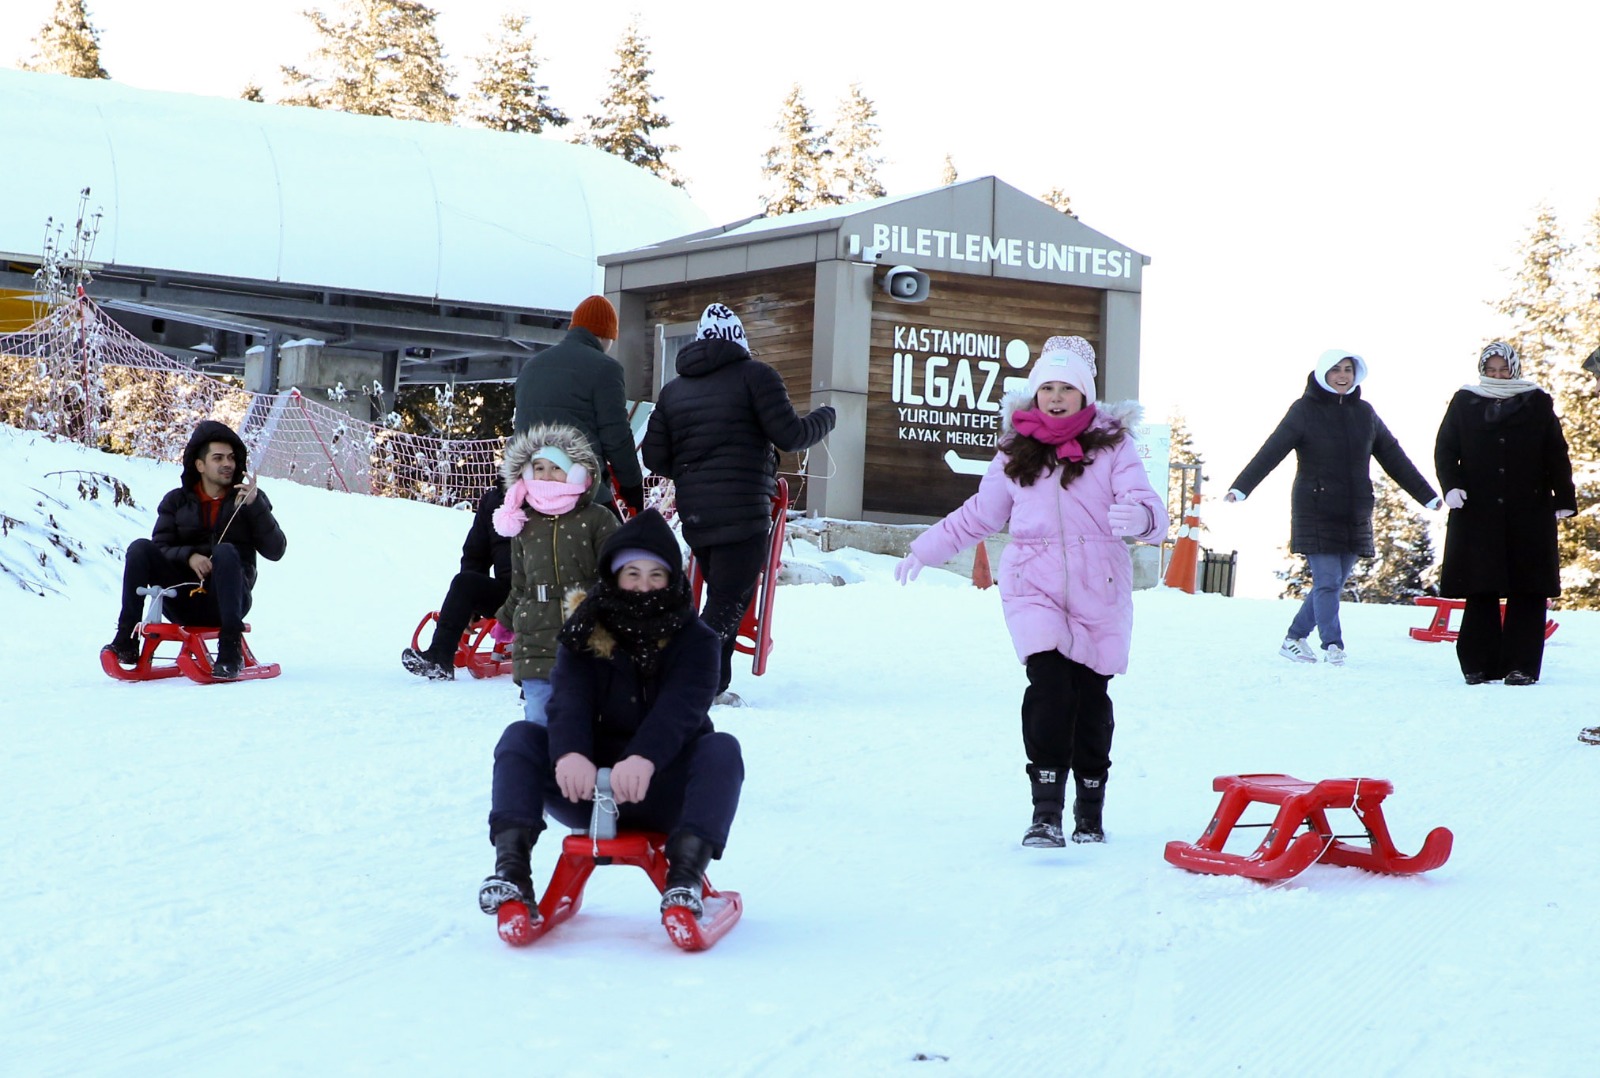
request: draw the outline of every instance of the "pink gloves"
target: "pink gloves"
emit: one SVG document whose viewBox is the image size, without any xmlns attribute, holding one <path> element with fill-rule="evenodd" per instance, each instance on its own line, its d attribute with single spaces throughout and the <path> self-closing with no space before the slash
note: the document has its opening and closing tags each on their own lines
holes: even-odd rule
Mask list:
<svg viewBox="0 0 1600 1078">
<path fill-rule="evenodd" d="M 925 565 L 913 552 L 908 554 L 895 565 L 894 575 L 897 581 L 903 585 L 915 580 Z"/>
<path fill-rule="evenodd" d="M 515 633 L 509 628 L 498 621 L 489 629 L 489 635 L 498 643 L 503 645 L 508 644 L 514 639 Z"/>
<path fill-rule="evenodd" d="M 1460 488 L 1451 488 L 1444 496 L 1444 504 L 1453 510 L 1462 508 L 1467 496 L 1465 491 Z"/>
<path fill-rule="evenodd" d="M 1107 520 L 1111 533 L 1116 536 L 1125 537 L 1142 535 L 1149 530 L 1153 521 L 1149 509 L 1141 504 L 1130 505 L 1115 503 L 1108 508 Z"/>
</svg>

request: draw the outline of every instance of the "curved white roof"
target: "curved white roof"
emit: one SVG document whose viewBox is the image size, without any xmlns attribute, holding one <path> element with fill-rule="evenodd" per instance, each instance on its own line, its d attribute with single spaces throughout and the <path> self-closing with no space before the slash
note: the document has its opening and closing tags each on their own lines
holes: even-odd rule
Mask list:
<svg viewBox="0 0 1600 1078">
<path fill-rule="evenodd" d="M 137 89 L 113 82 L 0 69 L 0 143 L 7 161 L 0 191 L 0 254 L 38 259 L 48 217 L 72 222 L 82 187 L 92 188 L 88 207 L 105 211 L 92 259 L 97 263 L 471 303 L 568 310 L 603 283 L 596 255 L 629 249 L 705 228 L 710 222 L 682 191 L 603 151 L 535 136 Z"/>
</svg>

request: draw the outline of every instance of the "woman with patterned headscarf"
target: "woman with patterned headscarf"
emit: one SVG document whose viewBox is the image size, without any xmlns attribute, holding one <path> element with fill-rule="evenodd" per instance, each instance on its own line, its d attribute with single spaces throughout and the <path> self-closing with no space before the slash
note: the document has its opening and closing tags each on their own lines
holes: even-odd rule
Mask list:
<svg viewBox="0 0 1600 1078">
<path fill-rule="evenodd" d="M 1531 685 L 1540 678 L 1547 599 L 1560 594 L 1556 521 L 1574 513 L 1577 506 L 1567 447 L 1551 396 L 1533 382 L 1522 378 L 1519 355 L 1511 345 L 1497 340 L 1483 349 L 1478 361 L 1479 380 L 1464 385 L 1452 398 L 1439 430 L 1435 450 L 1435 469 L 1450 509 L 1440 581 L 1440 594 L 1466 600 L 1456 649 L 1463 675 L 1468 685 L 1503 679 L 1506 685 Z M 1499 600 L 1506 600 L 1503 620 Z"/>
</svg>

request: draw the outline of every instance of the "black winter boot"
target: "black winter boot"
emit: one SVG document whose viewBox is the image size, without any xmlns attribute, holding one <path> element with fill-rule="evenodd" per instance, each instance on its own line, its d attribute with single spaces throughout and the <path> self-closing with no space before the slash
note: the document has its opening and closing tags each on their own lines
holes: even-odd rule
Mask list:
<svg viewBox="0 0 1600 1078">
<path fill-rule="evenodd" d="M 109 651 L 113 653 L 120 664 L 126 666 L 133 666 L 139 661 L 141 646 L 135 634 L 135 625 L 131 623 L 124 623 L 119 620 L 113 640 L 102 648 L 102 651 Z"/>
<path fill-rule="evenodd" d="M 1102 825 L 1102 811 L 1105 793 L 1106 775 L 1086 776 L 1075 774 L 1076 794 L 1073 806 L 1075 825 L 1072 840 L 1076 843 L 1096 843 L 1106 841 Z"/>
<path fill-rule="evenodd" d="M 401 652 L 401 661 L 404 668 L 410 673 L 432 680 L 454 680 L 454 652 L 442 659 L 434 655 L 431 648 L 420 652 L 408 646 Z"/>
<path fill-rule="evenodd" d="M 1046 848 L 1063 847 L 1065 843 L 1062 828 L 1064 801 L 1065 769 L 1029 764 L 1026 769 L 1032 786 L 1033 821 L 1025 833 L 1022 843 L 1025 847 Z"/>
<path fill-rule="evenodd" d="M 238 678 L 242 670 L 243 662 L 241 636 L 236 633 L 221 633 L 218 638 L 216 657 L 212 666 L 212 673 L 215 680 L 230 681 Z"/>
<path fill-rule="evenodd" d="M 660 909 L 664 914 L 670 907 L 679 906 L 688 908 L 697 919 L 703 915 L 703 896 L 704 874 L 714 852 L 712 845 L 690 831 L 680 830 L 670 836 L 665 848 L 668 865 L 665 888 Z"/>
<path fill-rule="evenodd" d="M 504 902 L 514 900 L 522 901 L 527 905 L 534 924 L 540 920 L 531 879 L 531 850 L 535 840 L 534 831 L 524 827 L 510 827 L 498 831 L 492 838 L 496 853 L 495 872 L 480 886 L 479 899 L 480 908 L 487 914 L 495 914 Z"/>
</svg>

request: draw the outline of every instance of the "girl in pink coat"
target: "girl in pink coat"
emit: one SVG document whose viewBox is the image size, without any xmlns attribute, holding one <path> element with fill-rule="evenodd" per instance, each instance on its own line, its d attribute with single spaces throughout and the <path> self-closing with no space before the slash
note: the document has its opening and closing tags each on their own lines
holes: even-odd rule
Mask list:
<svg viewBox="0 0 1600 1078">
<path fill-rule="evenodd" d="M 1004 425 L 999 450 L 972 497 L 912 543 L 910 554 L 897 565 L 895 577 L 905 584 L 929 564 L 937 565 L 1009 525 L 1011 540 L 1001 557 L 998 575 L 1005 619 L 1029 682 L 1022 701 L 1022 732 L 1035 811 L 1022 845 L 1036 847 L 1062 847 L 1066 772 L 1074 774 L 1074 842 L 1103 842 L 1102 810 L 1114 723 L 1108 680 L 1126 670 L 1132 631 L 1132 570 L 1125 538 L 1158 544 L 1169 528 L 1164 498 L 1152 489 L 1128 428 L 1142 411 L 1136 402 L 1096 407 L 1094 350 L 1081 336 L 1050 337 L 1028 378 L 1028 394 L 1010 393 L 1003 403 Z"/>
</svg>

